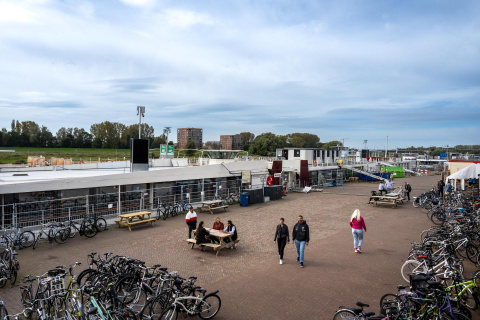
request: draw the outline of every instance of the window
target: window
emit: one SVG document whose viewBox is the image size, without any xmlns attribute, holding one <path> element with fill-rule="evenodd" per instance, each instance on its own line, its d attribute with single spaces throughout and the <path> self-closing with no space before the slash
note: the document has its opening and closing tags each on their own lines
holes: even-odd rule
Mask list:
<svg viewBox="0 0 480 320">
<path fill-rule="evenodd" d="M 300 157 L 300 149 L 294 149 L 294 157 Z"/>
</svg>

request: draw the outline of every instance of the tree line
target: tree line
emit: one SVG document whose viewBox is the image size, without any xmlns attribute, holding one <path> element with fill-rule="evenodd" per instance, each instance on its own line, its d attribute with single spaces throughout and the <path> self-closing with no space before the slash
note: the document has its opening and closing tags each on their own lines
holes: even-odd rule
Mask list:
<svg viewBox="0 0 480 320">
<path fill-rule="evenodd" d="M 91 125 L 89 132 L 82 128 L 70 128 L 62 127 L 54 134 L 46 127 L 33 121 L 24 121 L 12 120 L 10 131 L 4 128 L 0 131 L 0 147 L 26 147 L 91 148 L 120 149 L 130 149 L 130 138 L 138 138 L 139 128 L 138 124 L 128 125 L 116 122 L 106 121 Z M 167 144 L 166 137 L 164 134 L 157 136 L 154 135 L 154 128 L 145 123 L 140 126 L 142 126 L 142 138 L 149 139 L 151 148 L 157 148 L 162 144 Z M 169 144 L 174 144 L 170 140 Z"/>
</svg>

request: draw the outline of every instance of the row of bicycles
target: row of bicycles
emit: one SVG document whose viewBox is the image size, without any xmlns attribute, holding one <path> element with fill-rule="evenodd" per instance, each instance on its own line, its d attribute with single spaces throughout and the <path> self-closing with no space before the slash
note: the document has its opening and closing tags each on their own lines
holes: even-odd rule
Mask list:
<svg viewBox="0 0 480 320">
<path fill-rule="evenodd" d="M 174 217 L 182 213 L 188 212 L 192 206 L 191 204 L 184 201 L 176 203 L 170 203 L 166 202 L 160 203 L 157 209 L 155 218 L 158 220 L 161 219 L 165 220 L 169 217 Z M 236 193 L 231 193 L 227 196 L 215 195 L 213 200 L 218 200 L 223 201 L 224 205 L 229 205 L 240 202 L 240 196 Z"/>
<path fill-rule="evenodd" d="M 139 319 L 152 320 L 176 320 L 180 314 L 182 317 L 198 315 L 201 319 L 210 319 L 217 315 L 221 306 L 221 300 L 217 291 L 208 293 L 196 284 L 197 278 L 192 276 L 187 279 L 179 276 L 177 272 L 169 272 L 167 267 L 159 265 L 147 266 L 143 261 L 123 256 L 114 255 L 110 252 L 102 255 L 93 252 L 88 255 L 88 267 L 75 276 L 73 270 L 82 263 L 76 262 L 70 266 L 59 266 L 41 275 L 36 276 L 30 275 L 25 278 L 25 285 L 20 288 L 23 312 L 9 316 L 4 302 L 0 300 L 0 316 L 2 320 L 6 320 L 10 317 L 19 318 L 45 320 L 55 319 L 78 320 L 135 320 Z"/>
<path fill-rule="evenodd" d="M 434 222 L 434 226 L 422 232 L 420 236 L 420 241 L 413 242 L 406 260 L 401 267 L 401 275 L 408 285 L 401 285 L 397 287 L 398 292 L 385 294 L 380 300 L 380 315 L 375 316 L 374 312 L 368 311 L 369 305 L 360 302 L 353 308 L 341 306 L 334 316 L 334 320 L 342 319 L 415 320 L 425 319 L 462 320 L 473 319 L 474 314 L 478 317 L 480 305 L 480 282 L 479 255 L 480 239 L 479 235 L 480 225 L 480 198 L 465 197 L 461 194 L 452 194 L 446 200 L 433 190 L 421 195 L 414 200 L 414 206 L 419 207 Z M 465 264 L 470 271 L 465 271 Z"/>
</svg>

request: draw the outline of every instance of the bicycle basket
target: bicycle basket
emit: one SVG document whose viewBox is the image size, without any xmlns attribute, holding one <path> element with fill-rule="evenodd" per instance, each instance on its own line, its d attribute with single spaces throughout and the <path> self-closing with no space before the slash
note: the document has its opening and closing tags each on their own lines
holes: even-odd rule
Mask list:
<svg viewBox="0 0 480 320">
<path fill-rule="evenodd" d="M 433 201 L 431 201 L 433 205 L 438 205 L 439 204 L 439 200 L 435 198 L 433 199 L 431 200 Z"/>
<path fill-rule="evenodd" d="M 48 273 L 47 273 L 49 277 L 55 277 L 59 276 L 64 277 L 66 275 L 66 271 L 62 269 L 53 269 L 49 270 Z"/>
<path fill-rule="evenodd" d="M 410 286 L 412 291 L 422 290 L 423 289 L 427 289 L 428 287 L 428 281 L 432 278 L 430 275 L 424 274 L 419 274 L 417 275 L 414 274 L 410 275 Z"/>
</svg>

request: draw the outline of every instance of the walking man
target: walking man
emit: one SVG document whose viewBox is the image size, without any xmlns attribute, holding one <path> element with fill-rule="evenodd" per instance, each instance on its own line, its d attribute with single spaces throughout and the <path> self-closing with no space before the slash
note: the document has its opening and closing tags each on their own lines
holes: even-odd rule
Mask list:
<svg viewBox="0 0 480 320">
<path fill-rule="evenodd" d="M 189 229 L 188 234 L 189 239 L 191 239 L 191 233 L 196 229 L 197 225 L 197 215 L 192 206 L 190 209 L 186 216 L 186 223 Z"/>
<path fill-rule="evenodd" d="M 410 193 L 412 189 L 411 188 L 410 183 L 409 185 L 406 181 L 405 183 L 404 189 L 405 195 L 405 197 L 409 200 L 407 200 L 409 203 L 410 199 Z"/>
<path fill-rule="evenodd" d="M 274 243 L 277 242 L 278 244 L 278 249 L 280 261 L 280 264 L 283 264 L 283 261 L 284 249 L 286 245 L 289 241 L 289 234 L 288 227 L 284 222 L 284 218 L 281 218 L 280 221 L 279 225 L 277 225 L 274 241 Z"/>
<path fill-rule="evenodd" d="M 299 261 L 302 268 L 304 267 L 304 255 L 305 245 L 308 245 L 309 241 L 309 228 L 305 220 L 303 220 L 303 215 L 298 215 L 298 221 L 295 225 L 293 229 L 292 236 L 292 243 L 295 243 L 296 248 L 297 252 L 297 261 Z"/>
<path fill-rule="evenodd" d="M 439 193 L 439 197 L 443 198 L 444 193 L 444 189 L 445 185 L 442 179 L 441 178 L 437 184 L 438 191 Z"/>
</svg>

